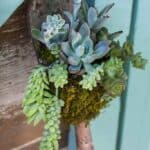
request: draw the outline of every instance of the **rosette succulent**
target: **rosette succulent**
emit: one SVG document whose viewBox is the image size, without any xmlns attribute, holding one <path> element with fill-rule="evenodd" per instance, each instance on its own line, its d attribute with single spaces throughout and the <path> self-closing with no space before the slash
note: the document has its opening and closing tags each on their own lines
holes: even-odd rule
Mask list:
<svg viewBox="0 0 150 150">
<path fill-rule="evenodd" d="M 114 57 L 110 58 L 105 64 L 104 62 L 104 68 L 103 66 L 105 74 L 108 78 L 113 78 L 122 76 L 124 74 L 123 61 L 121 59 Z"/>
<path fill-rule="evenodd" d="M 54 83 L 55 87 L 55 88 L 59 88 L 59 87 L 63 88 L 64 85 L 68 83 L 68 75 L 67 68 L 66 66 L 62 64 L 63 65 L 58 64 L 54 64 L 48 71 L 49 77 L 49 81 L 53 83 Z"/>
<path fill-rule="evenodd" d="M 83 89 L 93 90 L 93 88 L 97 86 L 97 82 L 100 82 L 101 80 L 101 76 L 105 75 L 104 74 L 103 67 L 101 66 L 97 66 L 97 67 L 87 74 L 85 74 L 83 75 L 83 79 L 79 82 L 80 86 L 81 84 Z"/>
<path fill-rule="evenodd" d="M 32 29 L 32 34 L 34 38 L 35 38 L 47 46 L 48 49 L 53 50 L 54 48 L 54 50 L 58 49 L 58 45 L 56 44 L 58 44 L 65 39 L 68 31 L 68 26 L 69 25 L 65 24 L 65 20 L 61 17 L 61 15 L 57 14 L 59 15 L 52 15 L 54 16 L 49 15 L 47 16 L 46 21 L 42 23 L 41 28 L 41 32 L 39 29 L 33 28 Z"/>
<path fill-rule="evenodd" d="M 85 30 L 80 30 L 79 32 L 75 32 L 73 29 L 70 36 L 70 41 L 64 42 L 62 43 L 61 48 L 62 46 L 62 51 L 61 55 L 65 62 L 67 62 L 69 65 L 69 72 L 74 74 L 78 73 L 82 71 L 88 72 L 92 70 L 92 64 L 95 60 L 100 59 L 106 55 L 109 51 L 110 50 L 109 46 L 110 42 L 108 41 L 102 41 L 98 42 L 94 47 L 93 41 L 92 41 L 89 36 L 82 36 L 87 34 L 85 33 L 87 32 L 82 32 Z M 85 28 L 87 27 L 89 27 L 84 24 Z"/>
</svg>

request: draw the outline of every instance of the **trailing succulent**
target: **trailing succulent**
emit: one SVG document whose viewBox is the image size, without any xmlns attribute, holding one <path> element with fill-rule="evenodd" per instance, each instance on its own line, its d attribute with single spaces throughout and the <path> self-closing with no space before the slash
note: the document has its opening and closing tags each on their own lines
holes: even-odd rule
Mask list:
<svg viewBox="0 0 150 150">
<path fill-rule="evenodd" d="M 104 108 L 115 98 L 121 95 L 126 86 L 127 76 L 124 67 L 129 61 L 136 68 L 144 69 L 147 62 L 147 60 L 143 58 L 139 52 L 135 54 L 134 53 L 132 44 L 128 40 L 122 45 L 114 39 L 123 32 L 119 31 L 110 34 L 108 30 L 104 25 L 105 20 L 109 19 L 108 13 L 114 4 L 107 5 L 100 13 L 93 4 L 88 5 L 85 0 L 77 0 L 74 6 L 73 14 L 69 12 L 64 12 L 68 19 L 64 20 L 60 14 L 48 15 L 45 22 L 42 23 L 40 30 L 35 28 L 32 29 L 33 37 L 39 41 L 42 46 L 41 52 L 39 52 L 41 59 L 47 62 L 45 66 L 41 65 L 33 70 L 28 83 L 23 102 L 23 109 L 29 123 L 37 124 L 41 121 L 45 121 L 45 131 L 44 131 L 40 146 L 41 150 L 59 150 L 58 140 L 60 137 L 59 122 L 60 124 L 60 117 L 67 122 L 71 124 L 78 124 L 83 121 L 89 123 L 91 119 L 95 118 L 101 111 Z"/>
</svg>

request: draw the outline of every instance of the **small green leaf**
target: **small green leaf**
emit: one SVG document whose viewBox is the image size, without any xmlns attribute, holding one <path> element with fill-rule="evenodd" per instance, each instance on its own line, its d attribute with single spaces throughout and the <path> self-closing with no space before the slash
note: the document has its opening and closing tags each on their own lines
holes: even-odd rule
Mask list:
<svg viewBox="0 0 150 150">
<path fill-rule="evenodd" d="M 31 32 L 33 37 L 37 40 L 42 41 L 40 42 L 44 43 L 43 37 L 40 30 L 35 28 L 32 28 Z"/>
</svg>

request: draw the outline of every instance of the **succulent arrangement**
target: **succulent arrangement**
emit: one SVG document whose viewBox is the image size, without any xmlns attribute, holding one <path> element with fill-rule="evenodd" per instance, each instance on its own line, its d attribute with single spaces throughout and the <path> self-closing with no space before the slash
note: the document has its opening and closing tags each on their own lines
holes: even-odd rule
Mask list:
<svg viewBox="0 0 150 150">
<path fill-rule="evenodd" d="M 114 3 L 106 6 L 103 10 L 99 12 L 94 5 L 90 5 L 84 0 L 79 0 L 74 5 L 73 13 L 67 12 L 63 12 L 66 17 L 66 21 L 60 14 L 48 15 L 45 22 L 43 22 L 40 29 L 33 28 L 32 33 L 33 37 L 38 40 L 41 44 L 45 46 L 44 51 L 48 51 L 45 57 L 42 57 L 44 61 L 48 58 L 52 56 L 54 57 L 53 61 L 46 65 L 41 64 L 33 70 L 29 80 L 23 102 L 23 109 L 29 123 L 37 124 L 41 121 L 45 121 L 45 129 L 40 147 L 41 150 L 59 150 L 58 140 L 60 137 L 60 133 L 59 128 L 60 118 L 71 124 L 78 124 L 83 121 L 89 123 L 94 118 L 114 99 L 122 94 L 126 86 L 127 76 L 124 67 L 125 64 L 130 61 L 133 67 L 144 69 L 147 62 L 147 59 L 142 58 L 141 53 L 134 54 L 132 45 L 127 39 L 122 46 L 116 39 L 123 31 L 118 31 L 110 34 L 108 30 L 104 25 L 105 20 L 109 17 L 108 12 L 113 7 Z"/>
</svg>

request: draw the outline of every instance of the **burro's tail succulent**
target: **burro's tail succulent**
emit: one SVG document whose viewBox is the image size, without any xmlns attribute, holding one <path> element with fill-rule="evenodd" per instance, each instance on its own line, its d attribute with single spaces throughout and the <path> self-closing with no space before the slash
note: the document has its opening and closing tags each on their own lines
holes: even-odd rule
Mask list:
<svg viewBox="0 0 150 150">
<path fill-rule="evenodd" d="M 69 64 L 69 72 L 73 74 L 75 74 L 79 73 L 83 71 L 85 72 L 89 72 L 91 71 L 95 60 L 103 58 L 109 51 L 110 49 L 109 47 L 110 41 L 106 40 L 98 42 L 95 46 L 92 40 L 91 40 L 89 36 L 90 32 L 86 23 L 84 23 L 81 27 L 78 33 L 73 30 L 71 31 L 70 36 L 70 40 L 61 44 L 62 52 L 61 51 L 61 56 L 65 62 Z"/>
</svg>

